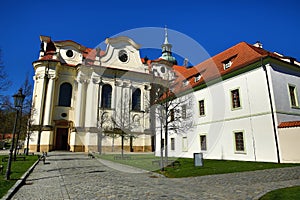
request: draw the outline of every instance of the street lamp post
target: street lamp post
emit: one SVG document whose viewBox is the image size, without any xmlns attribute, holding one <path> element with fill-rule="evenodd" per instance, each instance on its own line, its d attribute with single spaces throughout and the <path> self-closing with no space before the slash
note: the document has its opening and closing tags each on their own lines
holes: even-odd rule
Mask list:
<svg viewBox="0 0 300 200">
<path fill-rule="evenodd" d="M 14 124 L 13 133 L 12 141 L 10 149 L 8 162 L 7 166 L 6 175 L 6 180 L 8 180 L 10 179 L 11 167 L 12 159 L 13 155 L 14 143 L 16 130 L 18 118 L 19 112 L 19 110 L 22 106 L 23 102 L 25 98 L 25 96 L 26 95 L 22 94 L 22 88 L 20 88 L 17 94 L 13 95 L 14 101 L 14 105 L 16 109 L 16 115 Z"/>
</svg>

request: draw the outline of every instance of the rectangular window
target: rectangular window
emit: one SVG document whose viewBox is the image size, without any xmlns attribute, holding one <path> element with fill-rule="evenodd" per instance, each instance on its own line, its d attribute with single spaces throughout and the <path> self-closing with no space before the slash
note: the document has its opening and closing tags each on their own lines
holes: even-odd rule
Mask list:
<svg viewBox="0 0 300 200">
<path fill-rule="evenodd" d="M 175 150 L 175 138 L 171 138 L 171 150 Z"/>
<path fill-rule="evenodd" d="M 182 149 L 182 151 L 188 151 L 188 144 L 187 137 L 183 137 L 182 139 L 183 143 L 181 144 L 183 144 Z"/>
<path fill-rule="evenodd" d="M 240 100 L 239 89 L 234 89 L 236 90 L 232 90 L 231 92 L 232 108 L 239 108 L 241 107 Z"/>
<path fill-rule="evenodd" d="M 189 82 L 188 80 L 184 80 L 183 83 L 183 84 L 184 87 L 188 86 Z"/>
<path fill-rule="evenodd" d="M 201 149 L 202 151 L 206 151 L 207 150 L 207 146 L 206 135 L 201 135 L 200 137 L 200 141 Z"/>
<path fill-rule="evenodd" d="M 232 63 L 232 61 L 230 60 L 226 60 L 228 61 L 224 61 L 223 64 L 224 69 L 227 69 L 231 67 Z"/>
<path fill-rule="evenodd" d="M 297 94 L 296 87 L 291 85 L 289 85 L 289 92 L 291 105 L 292 107 L 296 107 L 300 106 L 298 104 Z"/>
<path fill-rule="evenodd" d="M 234 133 L 235 139 L 235 151 L 238 152 L 243 152 L 245 151 L 244 140 L 244 136 L 243 132 L 236 132 Z"/>
<path fill-rule="evenodd" d="M 186 119 L 187 115 L 186 117 L 186 105 L 183 105 L 182 108 L 182 118 L 185 119 Z"/>
<path fill-rule="evenodd" d="M 170 112 L 170 120 L 171 122 L 175 120 L 175 114 L 174 109 L 171 109 Z"/>
<path fill-rule="evenodd" d="M 199 74 L 195 76 L 194 82 L 196 82 L 200 81 L 201 77 L 201 74 Z"/>
<path fill-rule="evenodd" d="M 199 110 L 200 116 L 204 116 L 205 114 L 204 100 L 200 100 L 199 103 Z"/>
</svg>

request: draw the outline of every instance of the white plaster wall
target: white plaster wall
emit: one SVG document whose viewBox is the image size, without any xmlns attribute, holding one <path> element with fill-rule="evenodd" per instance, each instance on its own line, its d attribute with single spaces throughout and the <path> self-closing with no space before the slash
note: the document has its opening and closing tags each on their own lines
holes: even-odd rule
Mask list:
<svg viewBox="0 0 300 200">
<path fill-rule="evenodd" d="M 148 71 L 148 67 L 144 65 L 141 61 L 139 51 L 132 46 L 125 42 L 122 42 L 118 44 L 108 45 L 106 52 L 106 53 L 101 59 L 102 66 L 108 66 L 112 68 L 124 69 L 126 70 L 144 73 Z M 123 50 L 126 50 L 128 57 L 128 61 L 126 62 L 121 62 L 118 57 L 119 51 L 123 49 Z"/>
<path fill-rule="evenodd" d="M 271 82 L 273 90 L 274 90 L 273 94 L 274 100 L 274 108 L 277 115 L 278 120 L 278 124 L 281 122 L 287 121 L 291 121 L 300 120 L 300 107 L 298 108 L 294 108 L 291 106 L 290 97 L 288 86 L 290 84 L 296 86 L 297 93 L 298 103 L 300 103 L 300 72 L 296 72 L 293 70 L 287 68 L 283 68 L 279 66 L 275 65 L 271 66 L 273 67 L 268 66 L 268 71 L 272 80 Z"/>
<path fill-rule="evenodd" d="M 59 49 L 60 56 L 64 62 L 65 61 L 68 64 L 74 65 L 81 64 L 82 62 L 82 53 L 80 52 L 75 48 L 71 46 L 64 46 Z M 73 51 L 73 55 L 72 57 L 68 57 L 66 54 L 66 53 L 68 50 L 72 50 Z"/>
<path fill-rule="evenodd" d="M 300 127 L 292 127 L 288 128 L 280 128 L 279 131 L 279 138 L 281 150 L 282 159 L 281 157 L 282 162 L 289 162 L 296 163 L 300 163 L 300 147 L 299 143 L 300 139 Z"/>
<path fill-rule="evenodd" d="M 193 157 L 193 153 L 201 152 L 200 147 L 200 134 L 205 134 L 207 138 L 207 151 L 203 152 L 205 158 L 210 159 L 220 159 L 277 162 L 275 142 L 268 96 L 265 75 L 262 67 L 249 72 L 236 76 L 193 93 L 197 102 L 194 111 L 196 117 L 195 124 L 195 128 L 186 133 L 188 140 L 188 152 L 182 152 L 182 138 L 185 134 L 177 135 L 169 135 L 169 145 L 171 136 L 175 138 L 175 151 L 171 151 L 169 146 L 169 156 Z M 234 131 L 242 131 L 244 135 L 245 152 L 241 153 L 235 152 Z M 231 91 L 238 88 L 240 93 L 241 108 L 237 109 L 232 109 L 231 100 Z M 199 116 L 198 100 L 205 99 L 205 116 Z M 157 132 L 156 146 L 160 148 L 160 133 Z M 156 155 L 159 156 L 159 148 L 156 148 Z"/>
</svg>

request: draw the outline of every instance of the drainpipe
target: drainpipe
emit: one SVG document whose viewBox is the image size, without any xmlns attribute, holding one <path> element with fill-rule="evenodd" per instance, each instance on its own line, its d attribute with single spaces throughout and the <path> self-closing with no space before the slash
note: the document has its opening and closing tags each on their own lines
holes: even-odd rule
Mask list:
<svg viewBox="0 0 300 200">
<path fill-rule="evenodd" d="M 270 86 L 268 73 L 266 67 L 263 63 L 263 58 L 261 58 L 261 64 L 265 73 L 267 83 L 268 93 L 270 104 L 272 120 L 273 128 L 274 135 L 276 148 L 277 158 L 277 162 L 280 163 L 280 157 L 278 141 L 276 126 L 275 120 L 275 116 L 273 106 L 271 91 Z"/>
</svg>

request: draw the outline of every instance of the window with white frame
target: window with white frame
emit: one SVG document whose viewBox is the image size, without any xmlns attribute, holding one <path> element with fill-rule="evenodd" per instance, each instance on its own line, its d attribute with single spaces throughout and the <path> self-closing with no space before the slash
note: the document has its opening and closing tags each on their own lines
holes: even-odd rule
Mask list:
<svg viewBox="0 0 300 200">
<path fill-rule="evenodd" d="M 184 152 L 188 151 L 188 142 L 187 137 L 183 137 L 182 140 L 182 151 L 186 151 Z"/>
<path fill-rule="evenodd" d="M 135 88 L 134 90 L 133 88 L 132 97 L 132 110 L 136 111 L 140 111 L 141 109 L 141 90 L 139 88 Z"/>
<path fill-rule="evenodd" d="M 228 61 L 224 61 L 223 64 L 224 69 L 227 69 L 231 67 L 232 63 L 232 61 L 230 60 L 226 60 Z"/>
<path fill-rule="evenodd" d="M 289 85 L 289 89 L 290 101 L 292 107 L 299 107 L 297 93 L 296 87 L 293 85 Z"/>
<path fill-rule="evenodd" d="M 244 136 L 244 133 L 241 131 L 237 132 L 234 132 L 235 142 L 235 152 L 245 152 Z"/>
<path fill-rule="evenodd" d="M 182 108 L 182 118 L 185 119 L 187 118 L 187 112 L 186 114 L 187 110 L 187 105 L 183 105 Z"/>
<path fill-rule="evenodd" d="M 205 114 L 205 109 L 204 100 L 200 100 L 199 103 L 199 112 L 200 116 L 204 116 Z"/>
<path fill-rule="evenodd" d="M 207 144 L 206 135 L 200 135 L 200 147 L 202 151 L 206 151 L 207 149 Z"/>
<path fill-rule="evenodd" d="M 186 87 L 189 83 L 189 81 L 187 80 L 183 80 L 183 86 Z"/>
<path fill-rule="evenodd" d="M 175 150 L 175 138 L 171 138 L 171 150 Z"/>
<path fill-rule="evenodd" d="M 195 77 L 194 82 L 196 82 L 200 81 L 201 77 L 201 74 L 197 74 Z"/>
<path fill-rule="evenodd" d="M 58 105 L 60 106 L 69 107 L 71 106 L 72 92 L 72 85 L 69 83 L 66 82 L 60 85 L 59 97 L 59 101 Z"/>
<path fill-rule="evenodd" d="M 104 108 L 111 108 L 112 91 L 112 89 L 111 85 L 107 84 L 106 84 L 102 86 L 101 102 L 101 107 Z"/>
<path fill-rule="evenodd" d="M 171 109 L 170 112 L 170 120 L 172 123 L 175 119 L 175 113 L 174 109 Z"/>
<path fill-rule="evenodd" d="M 240 98 L 239 89 L 234 89 L 236 90 L 232 90 L 231 93 L 232 108 L 235 109 L 239 108 L 241 107 Z"/>
</svg>

